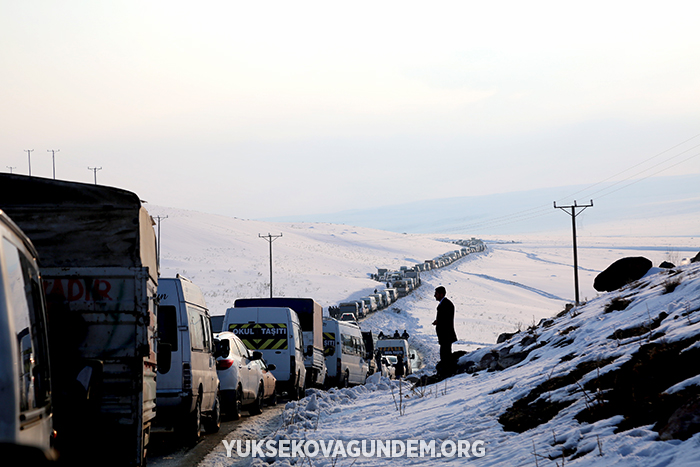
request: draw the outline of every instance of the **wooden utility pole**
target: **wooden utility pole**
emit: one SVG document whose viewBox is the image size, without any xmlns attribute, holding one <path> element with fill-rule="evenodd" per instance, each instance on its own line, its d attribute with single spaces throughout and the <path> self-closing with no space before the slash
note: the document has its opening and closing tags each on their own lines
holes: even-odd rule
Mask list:
<svg viewBox="0 0 700 467">
<path fill-rule="evenodd" d="M 47 150 L 47 152 L 51 152 L 52 153 L 53 171 L 53 177 L 54 181 L 56 179 L 55 166 L 55 154 L 56 152 L 60 152 L 60 150 Z"/>
<path fill-rule="evenodd" d="M 93 171 L 94 175 L 94 182 L 96 186 L 97 184 L 96 173 L 97 171 L 102 169 L 102 167 L 89 167 L 88 165 L 88 170 L 89 170 Z"/>
<path fill-rule="evenodd" d="M 268 233 L 267 237 L 259 234 L 259 238 L 262 238 L 269 242 L 270 274 L 270 298 L 273 298 L 272 273 L 273 269 L 272 242 L 278 238 L 282 237 L 282 234 L 276 235 L 272 235 Z"/>
<path fill-rule="evenodd" d="M 35 149 L 31 149 L 27 150 L 23 150 L 28 153 L 28 165 L 29 167 L 28 174 L 31 178 L 31 152 L 35 151 L 33 150 Z"/>
<path fill-rule="evenodd" d="M 157 266 L 160 271 L 161 246 L 161 238 L 160 233 L 161 231 L 160 226 L 161 220 L 167 219 L 169 217 L 167 216 L 153 216 L 153 218 L 157 220 Z"/>
<path fill-rule="evenodd" d="M 574 200 L 574 204 L 569 206 L 557 206 L 556 201 L 554 203 L 554 208 L 558 208 L 570 215 L 572 219 L 573 241 L 574 274 L 575 290 L 575 305 L 579 307 L 579 287 L 578 268 L 577 245 L 576 222 L 576 216 L 582 212 L 587 208 L 593 206 L 593 202 L 591 199 L 589 205 L 579 205 Z M 576 209 L 581 209 L 577 214 Z M 570 208 L 570 212 L 566 211 Z"/>
</svg>

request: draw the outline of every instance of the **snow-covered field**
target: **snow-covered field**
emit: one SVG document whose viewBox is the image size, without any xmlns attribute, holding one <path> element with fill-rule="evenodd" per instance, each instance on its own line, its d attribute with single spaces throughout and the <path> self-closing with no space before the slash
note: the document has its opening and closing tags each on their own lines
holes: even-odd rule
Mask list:
<svg viewBox="0 0 700 467">
<path fill-rule="evenodd" d="M 470 459 L 477 465 L 536 465 L 533 449 L 544 454 L 546 441 L 558 437 L 582 451 L 594 440 L 600 439 L 604 456 L 590 454 L 570 462 L 577 465 L 652 465 L 657 455 L 662 465 L 689 465 L 693 449 L 698 450 L 698 436 L 684 442 L 652 442 L 656 434 L 647 427 L 613 435 L 614 419 L 584 427 L 572 422 L 573 409 L 539 428 L 519 434 L 504 432 L 497 418 L 514 400 L 537 384 L 537 375 L 554 370 L 553 357 L 544 352 L 537 364 L 520 366 L 500 372 L 460 375 L 428 388 L 422 398 L 413 394 L 406 401 L 404 416 L 395 409 L 398 387 L 376 379 L 366 386 L 328 393 L 315 393 L 298 404 L 290 403 L 285 413 L 288 423 L 295 414 L 297 420 L 276 433 L 292 439 L 367 439 L 484 440 L 487 455 Z M 326 308 L 349 298 L 361 297 L 381 285 L 368 277 L 380 267 L 396 268 L 429 259 L 458 247 L 445 241 L 468 236 L 409 235 L 343 225 L 304 223 L 267 223 L 151 206 L 149 213 L 169 217 L 162 222 L 162 276 L 186 275 L 203 289 L 213 314 L 222 314 L 235 298 L 269 295 L 269 244 L 257 235 L 284 235 L 273 243 L 274 266 L 273 285 L 275 295 L 312 297 Z M 487 252 L 470 255 L 443 269 L 422 274 L 423 286 L 395 304 L 395 310 L 376 313 L 362 323 L 363 329 L 388 332 L 406 329 L 411 335 L 411 342 L 422 352 L 425 365 L 419 374 L 432 374 L 439 350 L 432 322 L 435 315 L 434 287 L 443 284 L 456 307 L 456 329 L 459 340 L 453 350 L 477 351 L 474 356 L 494 348 L 498 334 L 527 328 L 562 311 L 574 298 L 571 234 L 563 234 L 498 237 L 482 237 L 489 244 Z M 625 256 L 646 256 L 655 266 L 667 259 L 677 263 L 696 254 L 700 246 L 694 237 L 579 237 L 580 299 L 589 303 L 578 318 L 582 328 L 591 323 L 569 352 L 589 353 L 589 340 L 630 319 L 646 319 L 647 312 L 636 306 L 637 315 L 611 315 L 612 319 L 598 325 L 600 309 L 609 299 L 592 289 L 593 278 L 613 261 Z M 335 460 L 319 456 L 312 459 L 310 465 L 377 465 L 430 464 L 451 459 L 413 458 L 367 458 Z M 227 458 L 223 445 L 200 464 L 207 467 L 252 462 L 248 459 Z M 697 300 L 698 286 L 684 296 L 661 304 L 668 310 L 682 307 L 682 300 Z M 676 320 L 673 332 L 682 335 L 684 320 Z M 279 465 L 301 463 L 303 459 L 278 459 Z M 555 465 L 553 460 L 539 458 L 539 465 Z M 452 459 L 461 465 L 467 459 Z M 228 439 L 236 440 L 235 430 Z"/>
</svg>

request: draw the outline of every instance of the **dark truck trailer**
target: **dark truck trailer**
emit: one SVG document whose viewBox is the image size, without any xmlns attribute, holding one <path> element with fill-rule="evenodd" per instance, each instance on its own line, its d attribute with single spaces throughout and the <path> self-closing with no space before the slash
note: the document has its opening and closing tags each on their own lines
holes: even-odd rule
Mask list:
<svg viewBox="0 0 700 467">
<path fill-rule="evenodd" d="M 155 416 L 156 386 L 156 301 L 158 272 L 156 258 L 156 243 L 152 220 L 135 194 L 116 188 L 0 173 L 0 208 L 8 213 L 32 241 L 36 248 L 48 306 L 50 365 L 53 389 L 54 425 L 57 432 L 56 446 L 66 465 L 95 464 L 142 465 L 150 434 L 151 421 Z"/>
<path fill-rule="evenodd" d="M 323 307 L 311 298 L 297 298 L 276 297 L 272 298 L 251 298 L 235 299 L 234 308 L 266 307 L 278 307 L 289 308 L 297 313 L 302 331 L 304 343 L 305 366 L 307 371 L 306 387 L 323 387 L 325 382 L 326 370 L 323 341 Z"/>
</svg>

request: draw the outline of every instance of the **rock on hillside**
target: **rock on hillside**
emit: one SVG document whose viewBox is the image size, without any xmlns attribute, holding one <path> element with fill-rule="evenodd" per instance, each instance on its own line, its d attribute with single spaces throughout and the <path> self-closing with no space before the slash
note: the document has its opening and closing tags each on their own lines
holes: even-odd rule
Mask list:
<svg viewBox="0 0 700 467">
<path fill-rule="evenodd" d="M 494 393 L 505 392 L 509 396 L 497 419 L 505 432 L 525 433 L 529 430 L 550 432 L 562 430 L 562 424 L 572 429 L 589 430 L 597 424 L 608 427 L 599 435 L 623 433 L 638 427 L 649 426 L 658 434 L 658 440 L 685 440 L 700 430 L 700 322 L 700 265 L 692 265 L 666 270 L 653 269 L 648 275 L 612 293 L 604 294 L 580 307 L 569 310 L 513 336 L 501 344 L 471 352 L 459 360 L 460 367 L 478 377 L 493 378 L 504 382 Z M 539 449 L 551 459 L 565 457 L 568 462 L 602 448 L 596 443 L 582 443 L 554 434 L 547 449 Z"/>
</svg>

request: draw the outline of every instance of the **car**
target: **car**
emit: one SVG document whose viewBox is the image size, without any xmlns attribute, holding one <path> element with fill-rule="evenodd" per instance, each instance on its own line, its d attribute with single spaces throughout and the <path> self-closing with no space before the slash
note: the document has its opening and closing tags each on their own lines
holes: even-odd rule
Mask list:
<svg viewBox="0 0 700 467">
<path fill-rule="evenodd" d="M 252 415 L 256 415 L 262 412 L 265 396 L 265 379 L 263 375 L 262 367 L 259 363 L 262 358 L 262 353 L 257 351 L 251 352 L 235 333 L 227 331 L 217 334 L 220 349 L 216 364 L 220 385 L 221 403 L 222 411 L 227 417 L 235 420 L 240 418 L 241 410 L 246 410 Z"/>
<path fill-rule="evenodd" d="M 381 360 L 382 366 L 382 375 L 387 377 L 390 379 L 395 379 L 395 366 L 398 362 L 397 357 L 389 355 L 387 356 L 382 356 Z"/>
<path fill-rule="evenodd" d="M 343 321 L 356 322 L 356 318 L 354 314 L 350 313 L 344 313 L 339 317 L 338 321 Z"/>
<path fill-rule="evenodd" d="M 263 378 L 264 391 L 263 398 L 267 405 L 273 406 L 277 404 L 276 379 L 272 372 L 277 368 L 274 364 L 268 364 L 263 358 L 254 362 L 260 366 Z"/>
</svg>

